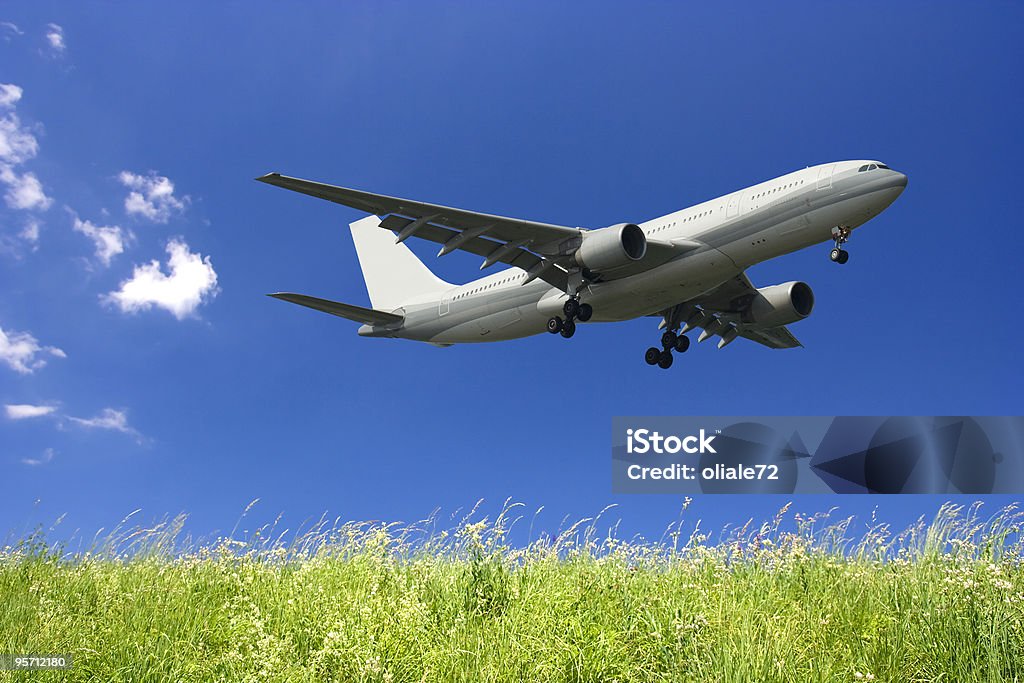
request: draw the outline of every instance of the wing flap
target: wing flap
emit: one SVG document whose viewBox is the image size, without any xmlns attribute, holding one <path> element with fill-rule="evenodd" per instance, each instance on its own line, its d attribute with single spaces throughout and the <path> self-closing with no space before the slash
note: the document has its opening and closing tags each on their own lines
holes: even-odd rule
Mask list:
<svg viewBox="0 0 1024 683">
<path fill-rule="evenodd" d="M 542 262 L 541 258 L 522 247 L 518 247 L 501 254 L 497 261 L 522 269 L 528 272 Z M 486 258 L 498 252 L 506 243 L 479 236 L 462 242 L 458 249 Z M 415 236 L 443 245 L 460 234 L 458 231 L 428 223 L 416 229 Z M 566 272 L 558 268 L 550 268 L 537 277 L 564 291 L 568 280 Z M 399 233 L 414 221 L 403 217 L 392 215 L 381 221 L 381 227 Z"/>
<path fill-rule="evenodd" d="M 268 296 L 288 302 L 317 310 L 360 323 L 376 326 L 387 326 L 398 325 L 404 320 L 404 316 L 348 304 L 341 303 L 297 293 L 282 292 L 270 294 Z"/>
<path fill-rule="evenodd" d="M 775 349 L 795 348 L 803 346 L 795 336 L 784 326 L 770 328 L 745 328 L 740 330 L 739 335 L 768 347 Z"/>
</svg>

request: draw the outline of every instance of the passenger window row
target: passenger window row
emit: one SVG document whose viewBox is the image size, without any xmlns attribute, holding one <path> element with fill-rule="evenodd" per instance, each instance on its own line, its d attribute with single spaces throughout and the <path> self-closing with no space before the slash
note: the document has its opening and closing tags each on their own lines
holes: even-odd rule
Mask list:
<svg viewBox="0 0 1024 683">
<path fill-rule="evenodd" d="M 712 210 L 710 209 L 703 212 L 681 219 L 681 222 L 689 222 L 711 214 Z M 651 230 L 651 233 L 659 232 L 665 229 L 670 228 L 675 226 L 677 222 L 673 222 L 656 227 Z"/>
<path fill-rule="evenodd" d="M 472 290 L 459 294 L 454 297 L 454 300 L 458 300 L 477 293 L 512 281 L 524 279 L 526 275 L 519 275 L 517 276 L 511 276 L 499 281 L 478 287 Z"/>
<path fill-rule="evenodd" d="M 798 183 L 795 180 L 794 182 L 771 189 L 752 196 L 752 199 L 755 199 L 767 196 L 778 192 L 784 190 L 792 188 L 800 184 L 803 184 L 803 180 Z"/>
</svg>

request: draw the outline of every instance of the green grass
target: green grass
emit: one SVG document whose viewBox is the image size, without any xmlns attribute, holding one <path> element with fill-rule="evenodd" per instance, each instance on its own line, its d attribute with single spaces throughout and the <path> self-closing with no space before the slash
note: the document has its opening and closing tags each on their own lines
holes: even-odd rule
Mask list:
<svg viewBox="0 0 1024 683">
<path fill-rule="evenodd" d="M 422 681 L 1024 681 L 1024 549 L 1018 527 L 1022 516 L 1011 507 L 985 519 L 978 508 L 946 505 L 931 523 L 920 522 L 896 534 L 879 524 L 850 539 L 851 521 L 789 514 L 788 506 L 762 525 L 750 524 L 710 543 L 699 531 L 683 536 L 672 526 L 660 543 L 622 541 L 591 520 L 517 549 L 506 545 L 517 507 L 511 506 L 494 522 L 462 520 L 450 531 L 437 531 L 433 520 L 408 527 L 374 524 L 320 524 L 296 537 L 267 526 L 241 539 L 192 544 L 182 538 L 182 517 L 147 529 L 119 529 L 85 553 L 47 544 L 41 531 L 0 552 L 0 652 L 72 653 L 75 667 L 68 672 L 0 672 L 0 678 L 25 680 Z"/>
</svg>

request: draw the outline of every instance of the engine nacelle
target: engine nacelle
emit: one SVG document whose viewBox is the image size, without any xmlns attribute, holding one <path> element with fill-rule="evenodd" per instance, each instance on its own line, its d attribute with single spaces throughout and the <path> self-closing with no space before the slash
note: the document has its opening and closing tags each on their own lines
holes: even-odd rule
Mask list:
<svg viewBox="0 0 1024 683">
<path fill-rule="evenodd" d="M 634 224 L 625 223 L 583 233 L 581 243 L 574 256 L 578 265 L 597 272 L 613 270 L 643 258 L 646 253 L 647 245 L 646 235 L 640 227 Z"/>
<path fill-rule="evenodd" d="M 794 323 L 807 317 L 813 309 L 814 303 L 813 291 L 806 283 L 795 281 L 758 289 L 757 294 L 749 306 L 742 314 L 742 321 L 764 327 L 772 327 Z"/>
</svg>

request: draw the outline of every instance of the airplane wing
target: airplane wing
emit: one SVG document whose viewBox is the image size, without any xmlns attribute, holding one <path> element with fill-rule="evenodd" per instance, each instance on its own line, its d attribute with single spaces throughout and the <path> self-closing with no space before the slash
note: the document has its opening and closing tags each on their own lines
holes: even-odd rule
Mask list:
<svg viewBox="0 0 1024 683">
<path fill-rule="evenodd" d="M 481 269 L 500 262 L 522 269 L 529 275 L 523 284 L 537 277 L 563 291 L 568 289 L 569 270 L 576 267 L 572 257 L 587 230 L 487 214 L 346 188 L 271 173 L 256 179 L 262 182 L 330 201 L 384 217 L 379 226 L 398 234 L 398 242 L 414 236 L 440 244 L 439 257 L 459 249 L 485 258 Z M 703 244 L 693 240 L 681 239 L 664 242 L 648 238 L 646 255 L 636 262 L 601 275 L 601 279 L 626 277 L 653 268 L 686 252 L 701 248 Z"/>
<path fill-rule="evenodd" d="M 373 214 L 386 215 L 380 227 L 398 232 L 400 242 L 412 235 L 442 244 L 440 256 L 457 249 L 484 256 L 486 265 L 501 262 L 526 270 L 531 276 L 540 278 L 563 290 L 567 287 L 567 272 L 556 262 L 578 243 L 581 233 L 580 229 L 487 214 L 346 188 L 271 173 L 256 179 L 262 182 L 334 202 Z"/>
<path fill-rule="evenodd" d="M 699 305 L 706 311 L 720 314 L 727 319 L 739 316 L 742 311 L 748 307 L 758 292 L 745 273 L 741 273 L 710 292 L 690 302 Z M 774 349 L 802 347 L 800 341 L 784 326 L 764 328 L 738 322 L 738 335 Z"/>
<path fill-rule="evenodd" d="M 537 277 L 564 291 L 568 284 L 568 276 L 565 270 L 547 259 L 528 250 L 530 239 L 512 241 L 503 243 L 481 237 L 477 237 L 464 240 L 455 248 L 484 257 L 487 265 L 493 262 L 500 262 L 523 269 L 528 273 L 537 273 Z M 415 236 L 444 245 L 449 243 L 463 233 L 453 229 L 427 223 L 415 229 Z M 401 235 L 404 230 L 414 223 L 414 219 L 394 215 L 390 215 L 381 222 L 380 227 L 391 230 Z"/>
<path fill-rule="evenodd" d="M 332 301 L 301 294 L 284 292 L 269 294 L 268 296 L 285 301 L 318 310 L 337 316 L 369 325 L 380 326 L 397 325 L 404 320 L 403 316 L 395 314 Z"/>
<path fill-rule="evenodd" d="M 693 300 L 693 303 L 697 303 L 706 309 L 722 313 L 732 313 L 739 314 L 748 307 L 758 292 L 744 272 L 720 285 L 712 291 Z"/>
</svg>

